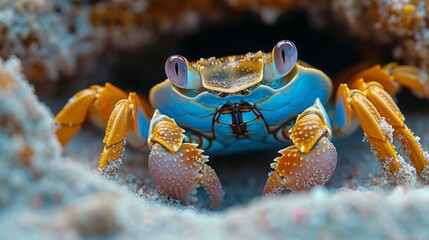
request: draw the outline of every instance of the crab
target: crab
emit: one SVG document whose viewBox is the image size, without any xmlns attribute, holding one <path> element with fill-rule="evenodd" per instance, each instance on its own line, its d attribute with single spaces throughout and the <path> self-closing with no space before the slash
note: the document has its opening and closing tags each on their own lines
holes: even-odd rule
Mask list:
<svg viewBox="0 0 429 240">
<path fill-rule="evenodd" d="M 417 138 L 404 122 L 404 117 L 391 97 L 404 85 L 420 96 L 429 96 L 428 78 L 425 72 L 415 67 L 390 63 L 384 66 L 377 65 L 356 74 L 352 79 L 337 88 L 333 111 L 324 110 L 332 95 L 333 87 L 330 78 L 321 71 L 298 59 L 298 50 L 292 41 L 284 40 L 277 43 L 270 53 L 257 52 L 218 58 L 213 57 L 192 62 L 179 55 L 169 57 L 165 65 L 165 71 L 168 78 L 151 89 L 148 101 L 134 93 L 127 93 L 108 83 L 103 86 L 94 85 L 75 94 L 55 117 L 56 133 L 61 144 L 65 145 L 80 129 L 82 124 L 88 119 L 102 128 L 106 128 L 104 143 L 98 166 L 100 172 L 106 174 L 115 173 L 120 165 L 126 141 L 136 148 L 149 147 L 148 167 L 154 183 L 168 195 L 185 203 L 189 202 L 196 187 L 203 187 L 210 198 L 211 207 L 215 208 L 221 203 L 223 196 L 222 186 L 213 168 L 208 165 L 208 154 L 224 154 L 275 148 L 280 154 L 271 165 L 273 171 L 269 173 L 263 192 L 264 196 L 275 195 L 286 189 L 293 191 L 304 191 L 326 183 L 334 173 L 337 161 L 337 152 L 331 141 L 331 137 L 350 134 L 360 125 L 388 181 L 394 185 L 408 184 L 417 174 L 423 183 L 429 183 L 428 153 L 423 150 Z M 393 137 L 398 141 L 402 153 L 410 160 L 414 168 L 404 161 L 395 148 Z"/>
</svg>

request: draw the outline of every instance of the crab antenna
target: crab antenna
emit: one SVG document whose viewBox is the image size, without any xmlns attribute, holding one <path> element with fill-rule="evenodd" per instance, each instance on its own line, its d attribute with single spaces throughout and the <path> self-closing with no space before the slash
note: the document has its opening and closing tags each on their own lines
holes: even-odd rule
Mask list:
<svg viewBox="0 0 429 240">
<path fill-rule="evenodd" d="M 266 54 L 266 56 L 270 56 L 266 60 L 264 68 L 264 82 L 270 82 L 275 81 L 283 77 L 289 73 L 294 67 L 297 61 L 298 57 L 298 52 L 296 46 L 290 41 L 286 40 L 282 40 L 275 45 L 271 53 L 272 54 Z"/>
</svg>

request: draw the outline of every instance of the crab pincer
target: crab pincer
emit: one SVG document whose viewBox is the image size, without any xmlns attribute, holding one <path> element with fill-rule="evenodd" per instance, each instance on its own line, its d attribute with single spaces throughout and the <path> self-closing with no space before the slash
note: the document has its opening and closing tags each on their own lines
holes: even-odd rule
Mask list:
<svg viewBox="0 0 429 240">
<path fill-rule="evenodd" d="M 151 122 L 149 141 L 151 148 L 148 165 L 150 173 L 155 184 L 163 191 L 172 197 L 181 200 L 183 204 L 192 201 L 194 190 L 200 186 L 204 188 L 208 195 L 211 203 L 210 208 L 216 208 L 221 202 L 223 198 L 223 192 L 220 181 L 212 168 L 206 164 L 208 157 L 202 154 L 203 150 L 198 149 L 196 144 L 183 142 L 185 137 L 183 129 L 176 125 L 173 119 L 159 113 L 159 111 L 155 111 L 154 115 Z"/>
<path fill-rule="evenodd" d="M 299 115 L 295 124 L 289 131 L 291 140 L 295 144 L 279 151 L 281 156 L 276 158 L 270 166 L 275 170 L 270 173 L 263 192 L 263 196 L 273 195 L 277 194 L 286 189 L 293 191 L 302 191 L 309 190 L 316 186 L 325 184 L 332 176 L 336 166 L 337 158 L 337 153 L 334 145 L 330 142 L 331 132 L 329 121 L 323 107 L 318 99 L 317 99 L 313 106 L 306 109 L 303 113 Z"/>
</svg>

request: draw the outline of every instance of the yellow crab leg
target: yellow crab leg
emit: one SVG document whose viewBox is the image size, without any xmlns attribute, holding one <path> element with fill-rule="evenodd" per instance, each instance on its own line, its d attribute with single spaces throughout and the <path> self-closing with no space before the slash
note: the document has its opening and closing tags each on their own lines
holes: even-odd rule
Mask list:
<svg viewBox="0 0 429 240">
<path fill-rule="evenodd" d="M 366 97 L 361 91 L 357 90 L 352 90 L 349 94 L 349 101 L 350 105 L 353 109 L 360 121 L 362 128 L 366 135 L 366 140 L 371 144 L 372 148 L 376 153 L 377 157 L 382 163 L 387 164 L 390 171 L 392 173 L 396 172 L 403 165 L 399 162 L 399 158 L 396 152 L 396 150 L 389 136 L 386 136 L 386 129 L 383 129 L 381 125 L 382 120 L 381 116 L 373 104 Z"/>
<path fill-rule="evenodd" d="M 89 89 L 85 89 L 77 93 L 69 102 L 56 116 L 54 120 L 54 123 L 56 127 L 55 132 L 59 141 L 63 146 L 67 144 L 70 139 L 80 130 L 81 126 L 87 117 L 87 113 L 89 108 L 93 103 L 95 99 L 95 92 Z"/>
<path fill-rule="evenodd" d="M 410 66 L 402 65 L 396 67 L 392 69 L 392 74 L 397 81 L 402 85 L 408 88 L 417 96 L 428 99 L 429 97 L 429 78 L 427 72 L 421 70 L 414 66 Z"/>
<path fill-rule="evenodd" d="M 151 151 L 148 162 L 150 173 L 155 184 L 162 190 L 170 196 L 174 198 L 179 199 L 185 204 L 192 200 L 194 191 L 198 186 L 202 186 L 206 191 L 210 198 L 211 203 L 210 207 L 215 208 L 221 203 L 223 196 L 223 192 L 220 181 L 212 168 L 206 164 L 208 157 L 202 154 L 202 150 L 198 149 L 196 144 L 188 143 L 183 143 L 184 137 L 184 130 L 177 126 L 174 120 L 155 111 L 151 123 L 150 130 L 151 134 L 148 141 Z"/>
<path fill-rule="evenodd" d="M 127 99 L 123 99 L 117 102 L 112 112 L 111 113 L 107 124 L 105 136 L 103 140 L 104 146 L 103 150 L 101 154 L 98 167 L 101 172 L 110 174 L 115 173 L 120 164 L 121 159 L 124 148 L 126 136 L 135 147 L 143 146 L 146 141 L 143 137 L 140 128 L 145 126 L 140 126 L 139 118 L 139 114 L 149 111 L 151 109 L 146 109 L 147 106 L 140 99 L 136 93 L 130 93 Z M 144 113 L 142 117 L 149 118 Z"/>
<path fill-rule="evenodd" d="M 307 109 L 299 115 L 295 124 L 290 130 L 290 137 L 294 144 L 278 152 L 282 155 L 276 158 L 271 166 L 275 170 L 270 173 L 263 192 L 264 196 L 276 194 L 286 189 L 297 191 L 309 190 L 318 185 L 324 185 L 332 176 L 336 166 L 337 156 L 336 149 L 330 141 L 331 133 L 329 121 L 320 101 L 317 99 L 313 106 Z"/>
<path fill-rule="evenodd" d="M 359 89 L 363 91 L 365 89 L 360 89 L 361 85 L 359 81 L 362 79 L 366 82 L 371 81 L 375 81 L 381 84 L 386 91 L 391 95 L 395 95 L 399 90 L 400 86 L 392 74 L 392 69 L 396 68 L 398 65 L 395 61 L 384 66 L 376 65 L 360 72 L 355 75 L 349 82 L 349 89 Z"/>
<path fill-rule="evenodd" d="M 365 83 L 363 79 L 357 79 L 352 84 L 356 89 L 350 90 L 346 84 L 341 84 L 338 89 L 337 96 L 337 104 L 342 105 L 342 113 L 347 122 L 353 121 L 358 118 L 366 137 L 366 140 L 370 143 L 375 155 L 382 165 L 384 173 L 387 174 L 388 180 L 392 185 L 408 185 L 413 184 L 413 170 L 397 153 L 396 149 L 393 143 L 393 137 L 398 140 L 407 155 L 409 156 L 421 177 L 424 178 L 423 170 L 427 164 L 427 157 L 413 134 L 405 124 L 403 116 L 391 97 L 390 94 L 385 91 L 380 83 L 374 82 Z M 340 131 L 345 132 L 346 130 L 340 128 Z"/>
<path fill-rule="evenodd" d="M 380 83 L 383 87 L 390 95 L 395 95 L 402 85 L 410 89 L 416 96 L 424 98 L 429 98 L 429 77 L 426 70 L 425 72 L 417 67 L 408 65 L 398 65 L 395 61 L 384 66 L 376 65 L 370 68 L 364 70 L 355 75 L 348 84 L 350 89 L 358 89 L 362 86 L 361 85 L 358 80 L 361 78 L 366 82 L 373 81 Z M 363 89 L 359 90 L 363 91 Z"/>
<path fill-rule="evenodd" d="M 424 151 L 413 133 L 404 123 L 405 119 L 397 106 L 393 100 L 391 95 L 396 93 L 402 85 L 407 87 L 415 94 L 420 97 L 429 98 L 429 79 L 427 73 L 414 66 L 399 65 L 396 63 L 391 63 L 382 67 L 378 65 L 360 72 L 350 81 L 348 86 L 345 84 L 340 85 L 337 92 L 335 120 L 336 134 L 346 134 L 352 131 L 357 125 L 358 116 L 363 129 L 368 136 L 368 140 L 376 153 L 379 160 L 383 163 L 389 162 L 390 174 L 398 174 L 408 169 L 407 175 L 411 174 L 411 168 L 403 162 L 401 157 L 397 155 L 396 150 L 391 142 L 391 136 L 395 137 L 401 146 L 402 153 L 409 158 L 416 169 L 416 172 L 425 183 L 429 183 L 429 158 L 428 153 Z M 392 130 L 392 134 L 385 131 L 390 127 Z M 384 129 L 377 126 L 381 124 L 384 125 Z"/>
<path fill-rule="evenodd" d="M 425 171 L 429 170 L 428 166 L 429 159 L 411 130 L 404 123 L 405 119 L 396 104 L 391 97 L 378 83 L 372 82 L 366 84 L 366 94 L 368 98 L 376 107 L 382 116 L 386 119 L 387 123 L 394 128 L 393 135 L 400 144 L 404 150 L 403 153 L 409 158 L 416 169 L 417 174 L 427 183 L 429 183 L 429 177 Z"/>
<path fill-rule="evenodd" d="M 105 87 L 94 85 L 87 89 L 81 90 L 72 97 L 64 107 L 56 116 L 53 123 L 57 126 L 55 132 L 60 142 L 63 146 L 67 144 L 70 139 L 79 131 L 84 121 L 88 118 L 101 127 L 105 128 L 109 117 L 115 105 L 119 100 L 127 98 L 127 94 L 121 90 L 110 84 L 106 83 Z"/>
<path fill-rule="evenodd" d="M 362 93 L 366 91 L 365 87 L 367 82 L 376 82 L 380 84 L 386 92 L 394 96 L 402 86 L 406 86 L 417 96 L 425 98 L 429 98 L 429 78 L 427 73 L 414 66 L 399 65 L 393 62 L 383 66 L 377 65 L 361 71 L 351 78 L 347 85 L 344 84 L 340 85 L 337 91 L 335 106 L 334 128 L 336 136 L 344 135 L 348 135 L 354 131 L 359 126 L 359 122 L 354 113 L 353 115 L 348 99 L 350 95 L 349 89 L 359 89 Z"/>
</svg>

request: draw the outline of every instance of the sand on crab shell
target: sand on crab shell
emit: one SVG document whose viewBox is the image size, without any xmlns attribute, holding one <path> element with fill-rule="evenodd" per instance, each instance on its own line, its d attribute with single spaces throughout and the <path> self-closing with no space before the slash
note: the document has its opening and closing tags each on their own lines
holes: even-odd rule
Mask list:
<svg viewBox="0 0 429 240">
<path fill-rule="evenodd" d="M 106 179 L 96 173 L 97 158 L 101 147 L 102 132 L 85 128 L 60 156 L 61 149 L 52 132 L 52 115 L 44 105 L 39 102 L 21 73 L 19 60 L 14 58 L 6 62 L 0 61 L 0 126 L 2 130 L 0 134 L 0 230 L 2 239 L 79 239 L 84 237 L 99 236 L 122 239 L 138 238 L 153 239 L 238 239 L 247 238 L 254 239 L 289 238 L 312 239 L 342 239 L 383 238 L 392 239 L 429 238 L 428 224 L 429 188 L 419 186 L 415 189 L 385 189 L 379 173 L 379 167 L 366 144 L 361 141 L 362 133 L 358 132 L 346 139 L 334 142 L 338 148 L 339 162 L 337 171 L 326 188 L 318 188 L 310 192 L 264 199 L 258 198 L 265 180 L 269 165 L 276 153 L 253 154 L 249 157 L 263 159 L 259 161 L 246 161 L 246 165 L 236 161 L 216 162 L 220 159 L 212 158 L 210 162 L 218 172 L 226 190 L 226 201 L 221 212 L 209 212 L 176 204 L 159 195 L 150 180 L 146 166 L 146 157 L 148 153 L 127 149 L 117 183 Z M 429 149 L 429 130 L 425 124 L 429 119 L 429 114 L 407 115 L 407 123 L 420 136 L 423 147 Z M 265 164 L 267 169 L 260 169 Z"/>
</svg>

